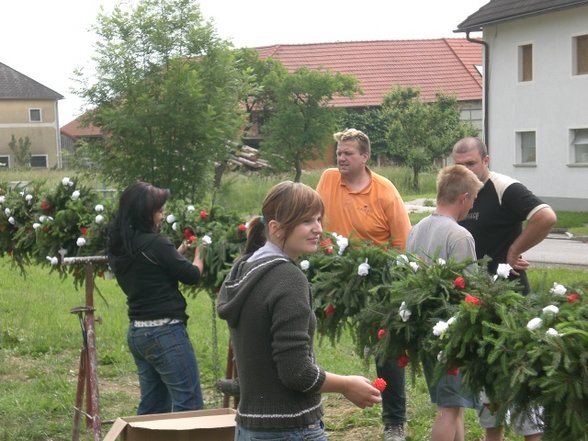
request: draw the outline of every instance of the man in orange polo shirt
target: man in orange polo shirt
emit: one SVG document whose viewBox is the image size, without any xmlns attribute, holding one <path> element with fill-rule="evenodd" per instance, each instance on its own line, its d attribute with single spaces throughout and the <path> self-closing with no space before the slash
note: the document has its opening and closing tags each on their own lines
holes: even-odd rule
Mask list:
<svg viewBox="0 0 588 441">
<path fill-rule="evenodd" d="M 372 242 L 379 245 L 385 244 L 400 250 L 404 250 L 411 224 L 403 201 L 395 186 L 386 178 L 370 170 L 367 165 L 371 153 L 369 137 L 357 129 L 347 129 L 342 132 L 335 133 L 334 138 L 337 142 L 336 156 L 338 168 L 330 168 L 323 172 L 316 189 L 323 200 L 325 207 L 323 226 L 325 230 L 346 236 Z M 396 359 L 377 362 L 377 375 L 385 379 L 388 386 L 382 394 L 382 418 L 385 426 L 384 441 L 404 441 L 404 424 L 406 417 L 405 370 L 398 366 Z"/>
</svg>

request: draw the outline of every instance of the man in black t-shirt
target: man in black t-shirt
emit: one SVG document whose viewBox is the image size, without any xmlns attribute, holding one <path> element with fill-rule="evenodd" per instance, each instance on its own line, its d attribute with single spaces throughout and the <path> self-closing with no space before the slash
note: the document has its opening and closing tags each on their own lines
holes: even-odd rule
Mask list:
<svg viewBox="0 0 588 441">
<path fill-rule="evenodd" d="M 550 207 L 538 198 L 521 183 L 512 178 L 489 170 L 489 158 L 485 144 L 478 138 L 469 137 L 460 140 L 454 145 L 452 155 L 454 163 L 463 165 L 473 171 L 484 184 L 466 218 L 460 222 L 474 237 L 477 258 L 488 256 L 492 259 L 488 265 L 489 274 L 495 274 L 499 264 L 508 263 L 512 268 L 510 278 L 520 280 L 522 294 L 529 293 L 529 285 L 525 271 L 530 264 L 523 258 L 522 254 L 543 240 L 556 222 L 556 215 Z M 541 410 L 533 409 L 529 414 L 514 423 L 516 434 L 524 436 L 525 441 L 540 441 L 542 436 L 541 417 Z M 498 424 L 494 415 L 490 414 L 479 420 L 486 430 L 485 441 L 495 441 L 502 440 L 503 429 Z M 527 221 L 525 228 L 522 227 L 525 220 Z"/>
</svg>

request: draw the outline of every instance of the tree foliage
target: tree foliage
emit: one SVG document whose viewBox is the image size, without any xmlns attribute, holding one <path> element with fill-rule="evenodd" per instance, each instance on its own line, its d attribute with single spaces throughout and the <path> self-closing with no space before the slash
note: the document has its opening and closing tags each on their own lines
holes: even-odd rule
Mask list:
<svg viewBox="0 0 588 441">
<path fill-rule="evenodd" d="M 385 96 L 381 110 L 382 116 L 386 124 L 386 135 L 391 155 L 413 169 L 413 186 L 417 191 L 419 187 L 418 174 L 431 165 L 437 160 L 441 160 L 448 156 L 455 142 L 465 136 L 474 136 L 477 132 L 470 122 L 460 121 L 460 110 L 456 98 L 440 92 L 436 93 L 436 101 L 432 103 L 425 103 L 420 98 L 420 90 L 413 88 L 395 87 Z"/>
<path fill-rule="evenodd" d="M 299 182 L 301 175 L 303 162 L 323 157 L 327 146 L 333 133 L 337 128 L 341 110 L 334 107 L 329 103 L 336 96 L 352 97 L 359 92 L 358 80 L 350 75 L 301 67 L 291 74 L 280 64 L 275 63 L 262 82 L 263 106 L 266 110 L 267 119 L 261 128 L 265 138 L 262 144 L 263 151 L 269 154 L 268 158 L 277 170 L 295 170 L 294 181 Z"/>
<path fill-rule="evenodd" d="M 236 137 L 242 121 L 239 104 L 246 82 L 236 65 L 230 45 L 217 37 L 211 23 L 204 23 L 198 4 L 192 0 L 141 0 L 134 9 L 124 10 L 118 5 L 110 15 L 100 12 L 95 29 L 98 36 L 95 81 L 90 85 L 81 72 L 81 86 L 78 92 L 93 109 L 86 114 L 85 122 L 98 127 L 108 134 L 102 142 L 86 144 L 84 148 L 95 166 L 105 177 L 121 186 L 138 179 L 146 180 L 162 187 L 170 188 L 175 195 L 197 199 L 205 193 L 215 162 L 226 158 L 225 142 Z"/>
<path fill-rule="evenodd" d="M 24 139 L 21 137 L 19 137 L 17 142 L 15 135 L 13 133 L 11 136 L 11 140 L 8 145 L 13 154 L 16 163 L 16 167 L 25 168 L 30 168 L 31 164 L 31 141 L 27 135 Z"/>
</svg>

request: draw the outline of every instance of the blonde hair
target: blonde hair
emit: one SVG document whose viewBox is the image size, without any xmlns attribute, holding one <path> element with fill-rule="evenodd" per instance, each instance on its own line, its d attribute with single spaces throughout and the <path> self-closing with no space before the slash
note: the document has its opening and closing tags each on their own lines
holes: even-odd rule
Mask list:
<svg viewBox="0 0 588 441">
<path fill-rule="evenodd" d="M 451 204 L 456 202 L 459 196 L 465 193 L 469 193 L 474 197 L 484 185 L 474 173 L 463 165 L 452 165 L 443 168 L 438 173 L 436 181 L 437 189 L 437 204 Z"/>
<path fill-rule="evenodd" d="M 344 141 L 354 140 L 358 142 L 360 153 L 362 154 L 366 153 L 369 157 L 371 154 L 371 150 L 370 141 L 367 135 L 361 131 L 353 128 L 348 128 L 343 131 L 335 133 L 333 136 L 335 140 L 338 144 Z"/>
</svg>

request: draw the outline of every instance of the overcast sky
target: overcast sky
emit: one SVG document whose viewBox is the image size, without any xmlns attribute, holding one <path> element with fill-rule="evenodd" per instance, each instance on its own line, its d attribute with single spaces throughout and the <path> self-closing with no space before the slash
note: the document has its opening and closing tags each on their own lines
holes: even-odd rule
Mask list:
<svg viewBox="0 0 588 441">
<path fill-rule="evenodd" d="M 464 37 L 464 33 L 453 33 L 458 24 L 488 2 L 489 0 L 372 0 L 200 0 L 201 10 L 205 18 L 212 20 L 219 37 L 231 41 L 236 47 L 252 47 L 265 45 L 367 40 L 422 39 L 449 37 Z M 83 102 L 70 91 L 75 85 L 72 79 L 75 68 L 82 68 L 88 76 L 92 71 L 92 55 L 96 36 L 90 31 L 101 5 L 108 14 L 119 0 L 32 0 L 26 1 L 4 0 L 1 7 L 0 44 L 0 62 L 39 82 L 64 96 L 59 103 L 60 126 L 65 125 L 83 112 Z M 136 4 L 136 0 L 122 0 L 127 3 Z"/>
</svg>

